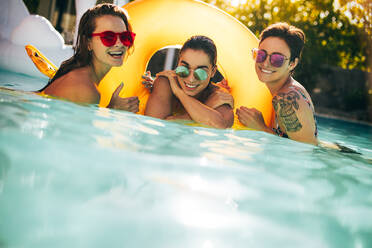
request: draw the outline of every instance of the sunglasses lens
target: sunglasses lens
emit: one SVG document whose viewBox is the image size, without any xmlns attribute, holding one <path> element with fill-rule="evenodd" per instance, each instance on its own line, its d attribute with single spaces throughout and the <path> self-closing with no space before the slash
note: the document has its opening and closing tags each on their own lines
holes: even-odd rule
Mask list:
<svg viewBox="0 0 372 248">
<path fill-rule="evenodd" d="M 189 74 L 190 73 L 188 68 L 184 66 L 178 66 L 175 71 L 176 74 L 181 77 L 187 77 Z"/>
<path fill-rule="evenodd" d="M 116 37 L 115 33 L 111 32 L 112 31 L 108 31 L 103 33 L 100 35 L 100 38 L 102 42 L 104 45 L 109 47 L 114 45 L 116 42 L 117 37 Z"/>
<path fill-rule="evenodd" d="M 124 45 L 128 47 L 132 46 L 132 45 L 134 41 L 135 34 L 131 32 L 127 31 L 125 32 L 124 32 L 120 34 L 119 33 L 119 37 L 121 41 Z"/>
<path fill-rule="evenodd" d="M 281 67 L 283 65 L 285 57 L 283 55 L 279 54 L 272 54 L 270 58 L 270 63 L 275 67 Z"/>
<path fill-rule="evenodd" d="M 267 55 L 266 51 L 262 50 L 256 50 L 256 62 L 259 63 L 263 63 L 266 59 Z"/>
<path fill-rule="evenodd" d="M 194 77 L 198 80 L 199 80 L 203 81 L 207 79 L 208 75 L 206 71 L 200 68 L 198 70 L 197 68 L 194 72 Z"/>
</svg>

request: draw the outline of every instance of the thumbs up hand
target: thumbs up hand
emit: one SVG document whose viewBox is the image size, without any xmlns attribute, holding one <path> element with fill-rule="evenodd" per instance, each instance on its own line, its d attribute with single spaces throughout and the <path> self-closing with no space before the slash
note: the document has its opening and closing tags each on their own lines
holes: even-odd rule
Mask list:
<svg viewBox="0 0 372 248">
<path fill-rule="evenodd" d="M 124 98 L 120 97 L 119 94 L 123 87 L 124 87 L 124 83 L 122 82 L 115 90 L 112 95 L 111 101 L 107 107 L 110 108 L 123 110 L 135 113 L 139 111 L 139 100 L 137 96 L 130 97 Z"/>
</svg>

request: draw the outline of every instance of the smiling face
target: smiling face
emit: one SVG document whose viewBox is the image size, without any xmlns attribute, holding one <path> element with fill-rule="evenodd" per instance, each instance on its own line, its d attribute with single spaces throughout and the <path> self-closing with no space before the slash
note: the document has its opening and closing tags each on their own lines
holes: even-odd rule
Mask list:
<svg viewBox="0 0 372 248">
<path fill-rule="evenodd" d="M 127 50 L 127 47 L 123 45 L 118 36 L 116 43 L 112 46 L 108 47 L 103 44 L 99 36 L 91 37 L 88 48 L 92 51 L 92 61 L 95 66 L 98 70 L 109 70 L 113 66 L 121 66 L 123 62 L 124 57 Z M 95 19 L 95 27 L 94 33 L 100 33 L 106 31 L 111 31 L 117 33 L 128 31 L 124 22 L 120 17 L 109 15 L 105 15 Z"/>
<path fill-rule="evenodd" d="M 209 85 L 210 79 L 214 74 L 216 70 L 215 67 L 211 63 L 208 55 L 202 50 L 186 49 L 180 55 L 178 66 L 184 66 L 188 68 L 190 72 L 187 77 L 183 77 L 177 76 L 180 86 L 187 95 L 195 97 L 200 93 Z M 205 80 L 200 80 L 196 79 L 194 75 L 194 71 L 199 68 L 205 70 L 208 76 Z"/>
<path fill-rule="evenodd" d="M 291 71 L 294 69 L 297 64 L 298 59 L 297 58 L 293 61 L 285 60 L 281 67 L 275 67 L 271 64 L 269 60 L 269 55 L 263 63 L 255 63 L 255 67 L 257 75 L 260 81 L 271 84 L 282 83 L 286 81 L 289 76 Z M 269 37 L 260 42 L 259 49 L 265 50 L 268 54 L 279 53 L 283 55 L 287 58 L 290 58 L 290 49 L 284 40 L 277 37 Z"/>
</svg>

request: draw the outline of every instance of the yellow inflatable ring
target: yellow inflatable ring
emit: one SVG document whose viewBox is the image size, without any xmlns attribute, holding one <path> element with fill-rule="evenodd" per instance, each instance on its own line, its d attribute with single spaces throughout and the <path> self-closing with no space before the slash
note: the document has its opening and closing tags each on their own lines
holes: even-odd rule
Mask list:
<svg viewBox="0 0 372 248">
<path fill-rule="evenodd" d="M 144 73 L 150 59 L 155 52 L 167 46 L 176 45 L 181 45 L 189 38 L 194 35 L 205 35 L 214 40 L 218 51 L 217 65 L 219 70 L 228 81 L 235 103 L 235 109 L 241 106 L 254 107 L 263 113 L 266 125 L 270 125 L 273 112 L 270 93 L 264 84 L 258 80 L 254 67 L 254 62 L 251 57 L 251 50 L 258 46 L 258 40 L 252 32 L 236 19 L 217 8 L 200 1 L 192 0 L 137 0 L 122 7 L 128 11 L 133 30 L 136 34 L 133 53 L 128 57 L 121 67 L 113 67 L 100 83 L 98 89 L 101 94 L 100 106 L 106 107 L 110 101 L 112 94 L 121 82 L 124 82 L 124 89 L 119 93 L 121 97 L 139 96 L 140 102 L 139 114 L 143 114 L 149 94 L 148 90 L 141 83 L 141 77 Z M 233 128 L 238 129 L 243 128 L 236 117 Z"/>
<path fill-rule="evenodd" d="M 113 92 L 122 81 L 125 87 L 119 95 L 123 97 L 136 96 L 140 97 L 140 113 L 143 114 L 149 93 L 141 84 L 141 76 L 145 72 L 147 64 L 154 53 L 162 48 L 172 45 L 181 45 L 189 38 L 194 35 L 205 35 L 214 40 L 218 50 L 218 69 L 228 81 L 237 108 L 241 106 L 254 107 L 262 112 L 267 125 L 271 124 L 272 113 L 271 94 L 263 83 L 257 79 L 251 54 L 251 49 L 258 46 L 258 40 L 252 32 L 241 23 L 230 15 L 212 6 L 199 1 L 191 0 L 137 0 L 123 6 L 128 11 L 133 30 L 136 34 L 135 47 L 133 54 L 128 57 L 123 66 L 113 68 L 100 83 L 99 88 L 101 95 L 100 106 L 107 106 Z M 242 127 L 236 117 L 233 128 Z"/>
</svg>

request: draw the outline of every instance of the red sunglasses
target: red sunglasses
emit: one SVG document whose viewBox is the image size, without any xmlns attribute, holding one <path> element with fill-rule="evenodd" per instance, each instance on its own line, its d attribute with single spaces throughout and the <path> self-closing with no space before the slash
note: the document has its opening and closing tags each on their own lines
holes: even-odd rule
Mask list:
<svg viewBox="0 0 372 248">
<path fill-rule="evenodd" d="M 136 34 L 132 32 L 128 31 L 117 33 L 110 31 L 103 31 L 105 32 L 97 33 L 92 33 L 91 36 L 99 36 L 101 41 L 105 46 L 110 47 L 116 44 L 118 35 L 123 45 L 129 47 L 133 45 L 135 36 Z"/>
</svg>

